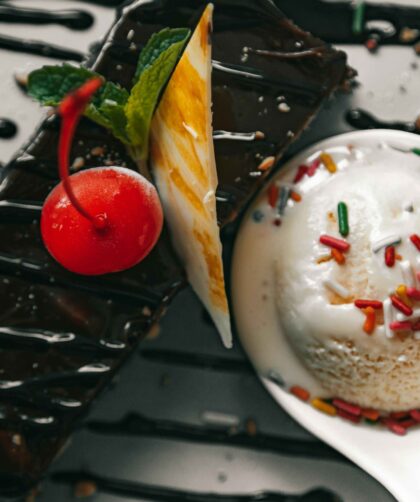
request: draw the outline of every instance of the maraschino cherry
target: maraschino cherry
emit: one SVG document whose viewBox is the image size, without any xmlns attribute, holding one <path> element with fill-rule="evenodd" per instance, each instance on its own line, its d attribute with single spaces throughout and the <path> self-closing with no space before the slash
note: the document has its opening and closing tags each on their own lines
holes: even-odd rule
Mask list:
<svg viewBox="0 0 420 502">
<path fill-rule="evenodd" d="M 102 84 L 101 78 L 93 78 L 64 98 L 58 109 L 62 119 L 58 155 L 61 183 L 54 188 L 46 199 L 43 207 L 41 221 L 41 231 L 44 244 L 52 256 L 65 268 L 76 273 L 86 275 L 97 275 L 125 270 L 137 264 L 148 254 L 157 242 L 163 223 L 163 213 L 156 189 L 146 178 L 131 170 L 119 167 L 103 167 L 87 169 L 69 177 L 69 153 L 74 133 L 79 120 L 91 97 Z"/>
</svg>

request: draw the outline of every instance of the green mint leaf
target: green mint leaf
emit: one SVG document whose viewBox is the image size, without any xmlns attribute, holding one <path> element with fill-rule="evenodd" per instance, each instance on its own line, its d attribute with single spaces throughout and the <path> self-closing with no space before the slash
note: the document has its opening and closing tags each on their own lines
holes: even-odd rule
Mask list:
<svg viewBox="0 0 420 502">
<path fill-rule="evenodd" d="M 150 40 L 140 56 L 141 64 L 141 72 L 136 83 L 133 87 L 125 107 L 125 113 L 127 117 L 127 133 L 130 144 L 136 151 L 140 159 L 147 159 L 148 149 L 148 139 L 151 120 L 159 97 L 173 70 L 189 35 L 189 30 L 182 30 L 183 37 L 180 41 L 179 30 L 173 30 L 165 29 L 155 35 Z M 159 36 L 159 46 L 164 49 L 157 55 L 157 41 Z M 150 55 L 150 60 L 141 57 L 144 51 Z M 173 31 L 176 31 L 177 42 L 173 42 Z M 155 46 L 153 50 L 149 48 L 149 44 Z M 169 45 L 163 40 L 170 40 Z"/>
<path fill-rule="evenodd" d="M 176 29 L 165 28 L 151 36 L 146 45 L 140 53 L 134 79 L 134 83 L 136 83 L 141 73 L 153 64 L 159 56 L 173 44 L 180 42 L 184 43 L 189 35 L 190 31 L 186 28 L 174 28 Z"/>
<path fill-rule="evenodd" d="M 44 105 L 57 106 L 69 92 L 79 87 L 90 78 L 100 75 L 82 67 L 75 67 L 68 64 L 64 64 L 60 66 L 45 66 L 30 73 L 28 81 L 28 94 Z M 126 120 L 124 107 L 128 100 L 129 95 L 126 90 L 111 82 L 106 82 L 95 95 L 85 111 L 85 115 L 93 121 L 110 130 L 116 138 L 125 143 L 129 142 L 126 132 Z"/>
<path fill-rule="evenodd" d="M 64 64 L 60 66 L 45 66 L 30 73 L 28 80 L 28 94 L 43 105 L 52 106 L 57 106 L 67 93 L 80 86 L 86 81 L 91 78 L 99 75 L 82 67 L 75 67 L 68 64 Z"/>
<path fill-rule="evenodd" d="M 125 89 L 111 82 L 106 82 L 96 93 L 86 109 L 85 114 L 88 118 L 111 131 L 114 136 L 128 146 L 138 159 L 143 160 L 147 157 L 149 132 L 151 120 L 159 97 L 173 70 L 180 54 L 190 34 L 189 30 L 184 28 L 174 29 L 166 28 L 152 35 L 139 57 L 133 86 L 130 95 Z M 67 64 L 59 66 L 45 66 L 30 73 L 28 81 L 28 94 L 43 105 L 52 106 L 57 106 L 68 93 L 79 87 L 89 79 L 100 75 L 82 67 L 77 67 Z"/>
</svg>

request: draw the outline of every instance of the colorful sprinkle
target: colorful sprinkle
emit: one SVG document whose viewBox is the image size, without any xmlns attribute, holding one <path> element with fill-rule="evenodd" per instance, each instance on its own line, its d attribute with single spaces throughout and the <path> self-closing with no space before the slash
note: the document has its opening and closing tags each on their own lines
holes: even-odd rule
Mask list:
<svg viewBox="0 0 420 502">
<path fill-rule="evenodd" d="M 310 393 L 305 389 L 299 386 L 295 386 L 297 385 L 290 387 L 290 392 L 298 398 L 302 400 L 303 401 L 308 401 L 310 397 Z"/>
<path fill-rule="evenodd" d="M 361 414 L 362 410 L 359 406 L 349 403 L 343 400 L 336 398 L 338 399 L 333 399 L 332 404 L 337 408 L 345 411 L 353 415 L 358 416 Z"/>
<path fill-rule="evenodd" d="M 409 413 L 411 417 L 415 420 L 417 421 L 415 422 L 420 422 L 420 411 L 418 410 L 411 410 Z"/>
<path fill-rule="evenodd" d="M 282 223 L 282 221 L 280 217 L 276 217 L 273 221 L 273 225 L 278 226 L 276 227 L 280 227 Z"/>
<path fill-rule="evenodd" d="M 337 409 L 337 415 L 344 419 L 348 420 L 354 423 L 359 423 L 361 419 L 361 417 L 347 412 L 342 409 Z"/>
<path fill-rule="evenodd" d="M 404 331 L 411 330 L 412 327 L 410 322 L 408 321 L 392 321 L 389 326 L 392 331 Z"/>
<path fill-rule="evenodd" d="M 358 308 L 363 309 L 369 307 L 370 307 L 374 309 L 381 309 L 383 308 L 383 304 L 381 301 L 375 300 L 361 299 L 357 299 L 354 301 L 354 305 Z"/>
<path fill-rule="evenodd" d="M 336 408 L 332 405 L 326 402 L 319 398 L 316 398 L 311 401 L 311 405 L 315 408 L 322 412 L 332 416 L 336 416 L 337 412 Z"/>
<path fill-rule="evenodd" d="M 337 167 L 332 157 L 328 153 L 324 152 L 322 152 L 319 157 L 321 161 L 329 172 L 332 174 L 336 172 L 337 171 Z"/>
<path fill-rule="evenodd" d="M 345 237 L 349 234 L 348 214 L 347 205 L 343 202 L 339 202 L 337 208 L 338 217 L 339 229 L 340 234 Z"/>
<path fill-rule="evenodd" d="M 397 253 L 395 253 L 395 259 L 399 261 L 403 260 L 403 256 Z"/>
<path fill-rule="evenodd" d="M 412 307 L 412 302 L 410 298 L 408 297 L 407 292 L 407 287 L 403 284 L 404 285 L 399 285 L 396 289 L 396 293 L 399 298 L 407 305 L 410 307 Z"/>
<path fill-rule="evenodd" d="M 391 245 L 392 246 L 387 246 L 385 249 L 385 262 L 386 266 L 390 268 L 394 266 L 395 262 L 395 247 Z"/>
<path fill-rule="evenodd" d="M 336 249 L 342 252 L 346 252 L 350 249 L 350 245 L 347 241 L 340 239 L 338 239 L 328 235 L 321 235 L 319 240 L 321 244 L 325 245 L 332 248 Z"/>
<path fill-rule="evenodd" d="M 350 292 L 343 286 L 337 282 L 333 280 L 325 280 L 323 285 L 339 296 L 344 299 L 348 299 L 350 296 Z"/>
<path fill-rule="evenodd" d="M 388 427 L 388 429 L 398 435 L 405 435 L 407 431 L 406 432 L 406 428 L 399 424 L 395 421 L 391 419 L 387 418 L 385 418 L 381 419 L 382 423 Z"/>
<path fill-rule="evenodd" d="M 375 52 L 377 50 L 379 42 L 379 40 L 377 36 L 373 35 L 373 36 L 366 40 L 365 43 L 366 48 L 371 52 Z"/>
<path fill-rule="evenodd" d="M 413 287 L 407 287 L 406 292 L 407 296 L 410 298 L 414 300 L 420 300 L 420 290 L 417 289 Z"/>
<path fill-rule="evenodd" d="M 275 161 L 275 157 L 274 156 L 270 156 L 268 157 L 267 157 L 259 164 L 257 169 L 260 171 L 265 171 L 269 169 L 274 165 Z"/>
<path fill-rule="evenodd" d="M 375 329 L 376 323 L 376 318 L 375 311 L 372 307 L 368 307 L 365 309 L 363 309 L 364 314 L 365 312 L 366 318 L 363 327 L 364 332 L 370 335 L 372 334 Z"/>
<path fill-rule="evenodd" d="M 298 193 L 292 190 L 290 194 L 290 198 L 294 201 L 296 202 L 300 202 L 302 200 L 302 196 Z"/>
<path fill-rule="evenodd" d="M 355 35 L 359 35 L 363 32 L 364 22 L 365 9 L 365 5 L 364 1 L 358 1 L 354 9 L 352 25 L 352 30 Z"/>
<path fill-rule="evenodd" d="M 274 184 L 272 184 L 269 188 L 267 193 L 269 205 L 273 208 L 275 208 L 276 207 L 279 194 L 280 191 L 278 186 Z"/>
<path fill-rule="evenodd" d="M 280 193 L 278 205 L 278 211 L 280 215 L 283 215 L 285 209 L 290 196 L 291 191 L 290 187 L 285 186 L 281 186 Z"/>
<path fill-rule="evenodd" d="M 377 410 L 369 409 L 362 409 L 361 414 L 364 418 L 368 418 L 367 419 L 372 421 L 376 421 L 379 419 L 380 415 L 380 414 Z"/>
<path fill-rule="evenodd" d="M 388 235 L 372 243 L 372 249 L 374 253 L 376 253 L 381 250 L 381 249 L 392 245 L 396 245 L 401 243 L 401 239 L 402 238 L 397 235 Z"/>
<path fill-rule="evenodd" d="M 319 167 L 321 163 L 321 159 L 317 158 L 310 164 L 307 171 L 307 175 L 310 177 L 311 177 L 315 174 Z"/>
<path fill-rule="evenodd" d="M 389 415 L 390 418 L 396 420 L 400 420 L 408 417 L 409 413 L 408 411 L 398 411 L 396 412 L 391 412 Z"/>
<path fill-rule="evenodd" d="M 393 320 L 392 305 L 391 300 L 388 298 L 384 300 L 383 305 L 384 324 L 385 330 L 385 334 L 387 338 L 393 338 L 394 334 L 390 327 L 391 324 Z"/>
<path fill-rule="evenodd" d="M 410 241 L 414 244 L 416 248 L 420 251 L 420 236 L 416 234 L 412 234 L 411 236 L 410 234 Z"/>
<path fill-rule="evenodd" d="M 407 429 L 416 425 L 417 425 L 417 421 L 414 419 L 408 418 L 404 420 L 403 420 L 399 422 L 398 421 L 399 425 L 400 425 L 406 429 Z"/>
<path fill-rule="evenodd" d="M 337 264 L 341 265 L 345 264 L 346 259 L 344 254 L 340 251 L 336 249 L 333 248 L 331 251 L 331 255 L 333 258 L 337 263 Z"/>
<path fill-rule="evenodd" d="M 392 305 L 398 310 L 400 311 L 407 316 L 407 317 L 412 315 L 413 311 L 413 309 L 409 306 L 405 304 L 402 300 L 395 295 L 391 295 L 390 297 Z"/>
<path fill-rule="evenodd" d="M 300 165 L 297 170 L 297 172 L 293 180 L 293 183 L 297 183 L 302 180 L 304 176 L 308 173 L 309 167 L 306 165 Z"/>
</svg>

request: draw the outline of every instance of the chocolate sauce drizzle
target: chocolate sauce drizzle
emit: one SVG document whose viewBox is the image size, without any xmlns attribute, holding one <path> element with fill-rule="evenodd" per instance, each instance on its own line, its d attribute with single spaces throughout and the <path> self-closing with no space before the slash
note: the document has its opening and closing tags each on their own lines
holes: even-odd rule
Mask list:
<svg viewBox="0 0 420 502">
<path fill-rule="evenodd" d="M 340 461 L 346 463 L 351 463 L 348 459 L 329 446 L 316 439 L 312 440 L 289 438 L 268 434 L 258 433 L 250 436 L 244 429 L 233 430 L 228 427 L 217 427 L 212 428 L 181 423 L 168 420 L 152 420 L 136 413 L 131 413 L 117 422 L 99 421 L 88 421 L 85 426 L 88 430 L 96 434 L 111 435 L 131 435 L 141 437 L 154 437 L 162 439 L 185 441 L 196 443 L 206 443 L 245 448 L 299 457 Z"/>
<path fill-rule="evenodd" d="M 55 482 L 70 485 L 74 485 L 79 482 L 92 482 L 100 492 L 126 497 L 145 499 L 160 502 L 164 501 L 169 502 L 339 502 L 340 498 L 334 493 L 325 489 L 315 489 L 303 494 L 286 494 L 278 492 L 261 492 L 250 494 L 236 494 L 226 495 L 222 494 L 187 491 L 146 484 L 107 477 L 106 478 L 87 471 L 63 471 L 52 474 L 52 478 Z"/>
<path fill-rule="evenodd" d="M 372 129 L 376 128 L 400 130 L 415 133 L 419 132 L 414 122 L 388 121 L 382 121 L 367 111 L 360 109 L 353 109 L 346 112 L 345 119 L 353 127 L 357 129 Z"/>
<path fill-rule="evenodd" d="M 49 57 L 54 59 L 75 61 L 80 62 L 84 59 L 84 55 L 80 52 L 44 42 L 41 42 L 33 40 L 26 40 L 4 35 L 0 35 L 0 48 L 12 51 L 38 55 Z"/>
<path fill-rule="evenodd" d="M 144 262 L 125 272 L 98 277 L 81 277 L 66 271 L 53 261 L 43 246 L 39 231 L 40 208 L 47 194 L 57 182 L 55 146 L 58 138 L 58 120 L 52 117 L 47 119 L 34 139 L 1 173 L 0 208 L 0 300 L 2 307 L 0 325 L 0 348 L 0 365 L 4 371 L 0 385 L 0 403 L 7 428 L 3 433 L 10 438 L 15 428 L 23 426 L 23 415 L 52 416 L 56 424 L 47 442 L 31 435 L 19 448 L 5 449 L 0 458 L 0 493 L 11 492 L 13 481 L 19 482 L 16 491 L 36 481 L 66 439 L 69 429 L 132 351 L 135 344 L 158 318 L 176 292 L 186 284 L 185 275 L 173 250 L 168 233 L 164 231 L 157 246 Z M 249 175 L 256 172 L 261 157 L 281 154 L 303 129 L 325 99 L 348 78 L 345 55 L 326 46 L 322 57 L 281 60 L 250 53 L 247 65 L 239 64 L 242 48 L 251 44 L 257 50 L 295 50 L 298 41 L 302 51 L 320 47 L 322 42 L 288 22 L 269 0 L 245 0 L 238 11 L 236 0 L 216 0 L 213 47 L 217 67 L 213 73 L 213 117 L 215 131 L 263 131 L 264 141 L 216 141 L 215 146 L 219 179 L 218 198 L 218 218 L 224 226 L 236 216 L 269 175 L 268 171 L 258 178 Z M 138 54 L 130 46 L 142 47 L 152 33 L 166 26 L 194 26 L 207 0 L 154 0 L 150 2 L 138 1 L 127 7 L 102 48 L 93 68 L 105 77 L 126 87 L 130 87 Z M 72 155 L 85 157 L 95 146 L 106 145 L 108 154 L 135 170 L 134 164 L 121 144 L 99 127 L 84 119 L 80 124 Z M 172 364 L 204 365 L 215 370 L 252 372 L 249 362 L 208 357 L 143 351 L 143 357 Z M 77 61 L 84 59 L 83 54 L 45 44 L 0 37 L 0 46 Z M 276 98 L 280 92 L 286 96 L 292 110 L 286 116 L 278 111 Z M 88 167 L 96 167 L 102 160 L 91 157 Z M 127 41 L 127 32 L 134 31 L 133 40 Z"/>
<path fill-rule="evenodd" d="M 38 9 L 32 9 L 24 7 L 17 7 L 10 5 L 0 4 L 0 22 L 17 23 L 40 25 L 53 24 L 61 25 L 74 30 L 84 30 L 89 28 L 93 25 L 94 19 L 92 15 L 88 12 L 80 10 L 64 10 L 50 11 Z"/>
<path fill-rule="evenodd" d="M 0 138 L 8 139 L 14 137 L 17 133 L 17 129 L 18 131 L 17 125 L 12 121 L 8 119 L 4 119 L 0 118 Z"/>
</svg>

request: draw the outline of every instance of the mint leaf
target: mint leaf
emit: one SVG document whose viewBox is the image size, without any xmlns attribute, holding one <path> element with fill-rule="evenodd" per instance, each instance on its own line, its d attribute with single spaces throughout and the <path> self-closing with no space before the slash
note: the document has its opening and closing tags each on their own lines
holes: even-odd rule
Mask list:
<svg viewBox="0 0 420 502">
<path fill-rule="evenodd" d="M 186 43 L 184 42 L 189 35 L 189 30 L 185 28 L 179 28 L 173 29 L 165 28 L 151 36 L 143 50 L 141 52 L 138 61 L 134 79 L 135 84 L 142 72 L 153 64 L 159 56 L 173 44 L 180 42 Z"/>
<path fill-rule="evenodd" d="M 151 37 L 139 57 L 133 87 L 130 94 L 123 88 L 111 82 L 106 82 L 97 92 L 85 110 L 85 115 L 90 119 L 111 131 L 114 136 L 128 146 L 135 160 L 143 160 L 147 158 L 149 129 L 154 110 L 162 90 L 169 78 L 176 64 L 178 58 L 191 32 L 184 28 L 174 29 L 165 28 Z M 77 67 L 67 64 L 57 66 L 45 66 L 30 73 L 28 81 L 28 94 L 43 105 L 52 106 L 57 106 L 68 93 L 79 87 L 88 80 L 99 75 L 83 67 Z"/>
<path fill-rule="evenodd" d="M 68 64 L 64 64 L 60 66 L 45 66 L 30 73 L 28 81 L 28 94 L 44 105 L 57 106 L 68 93 L 79 87 L 85 82 L 98 74 L 82 67 L 75 67 Z M 126 90 L 111 82 L 106 82 L 95 95 L 85 111 L 85 115 L 95 122 L 110 130 L 114 136 L 125 143 L 129 142 L 125 132 L 126 126 L 124 107 L 128 99 L 129 94 Z"/>
<path fill-rule="evenodd" d="M 141 72 L 136 83 L 133 87 L 125 107 L 125 111 L 127 118 L 127 132 L 130 144 L 136 151 L 140 159 L 147 159 L 148 149 L 148 139 L 151 120 L 159 97 L 163 88 L 170 76 L 189 35 L 189 30 L 182 30 L 183 38 L 179 39 L 179 30 L 172 30 L 166 29 L 153 36 L 140 56 L 139 60 Z M 165 48 L 157 55 L 156 42 L 164 31 L 165 40 L 172 40 L 168 47 L 161 38 L 158 45 Z M 176 38 L 179 41 L 173 42 L 172 31 L 177 31 Z M 150 59 L 142 56 L 144 51 Z"/>
<path fill-rule="evenodd" d="M 99 75 L 82 67 L 75 67 L 68 64 L 64 64 L 60 66 L 45 66 L 30 73 L 28 80 L 28 94 L 43 105 L 52 106 L 57 106 L 66 94 L 80 86 L 89 79 Z"/>
</svg>

